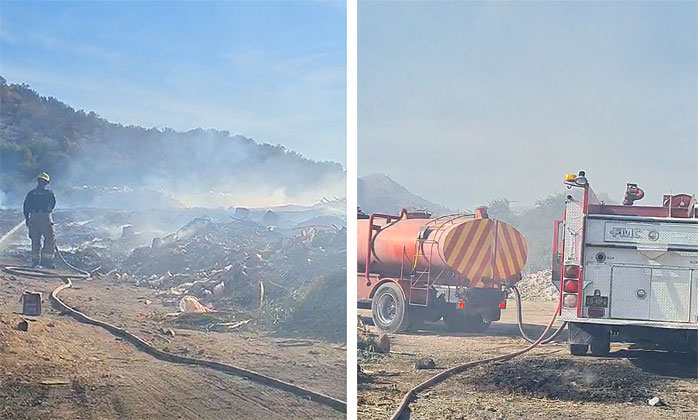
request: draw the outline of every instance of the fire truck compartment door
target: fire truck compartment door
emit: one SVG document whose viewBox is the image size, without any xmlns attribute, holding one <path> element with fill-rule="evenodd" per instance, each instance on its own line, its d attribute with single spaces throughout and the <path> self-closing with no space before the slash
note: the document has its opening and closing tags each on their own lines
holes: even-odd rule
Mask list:
<svg viewBox="0 0 700 420">
<path fill-rule="evenodd" d="M 651 287 L 649 299 L 649 319 L 657 321 L 682 322 L 690 322 L 691 296 L 692 270 L 684 269 L 658 268 L 652 268 L 651 273 Z"/>
<path fill-rule="evenodd" d="M 651 269 L 644 267 L 612 266 L 610 313 L 611 318 L 649 320 L 651 273 Z"/>
</svg>

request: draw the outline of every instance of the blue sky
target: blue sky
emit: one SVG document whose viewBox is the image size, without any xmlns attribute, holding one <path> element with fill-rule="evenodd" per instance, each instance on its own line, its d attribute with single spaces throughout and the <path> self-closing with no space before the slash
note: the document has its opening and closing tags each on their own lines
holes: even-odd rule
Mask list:
<svg viewBox="0 0 700 420">
<path fill-rule="evenodd" d="M 346 47 L 345 2 L 60 2 L 4 2 L 0 3 L 0 73 L 11 83 L 27 82 L 42 95 L 53 96 L 78 109 L 92 110 L 111 121 L 145 126 L 168 127 L 183 130 L 199 127 L 220 129 L 254 138 L 258 141 L 283 145 L 315 160 L 334 160 L 345 164 Z"/>
<path fill-rule="evenodd" d="M 662 193 L 697 193 L 698 151 L 697 3 L 693 2 L 441 2 L 427 3 L 359 2 L 358 13 L 358 174 L 386 173 L 411 190 L 429 199 L 461 210 L 501 196 L 531 206 L 536 199 L 561 190 L 563 174 L 586 169 L 593 188 L 621 201 L 626 182 L 637 182 L 648 193 L 643 203 L 660 204 Z"/>
</svg>

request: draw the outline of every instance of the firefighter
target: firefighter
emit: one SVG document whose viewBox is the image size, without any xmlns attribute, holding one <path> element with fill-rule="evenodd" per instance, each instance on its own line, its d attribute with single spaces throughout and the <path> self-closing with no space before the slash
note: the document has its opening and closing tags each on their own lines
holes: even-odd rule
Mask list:
<svg viewBox="0 0 700 420">
<path fill-rule="evenodd" d="M 49 175 L 44 171 L 37 177 L 37 187 L 29 192 L 24 201 L 23 209 L 25 218 L 25 222 L 28 228 L 31 241 L 31 251 L 32 267 L 36 267 L 40 265 L 47 268 L 55 268 L 54 261 L 55 239 L 53 225 L 53 221 L 51 215 L 56 203 L 54 193 L 46 187 L 50 181 Z M 44 238 L 42 250 L 41 243 L 42 236 Z"/>
</svg>

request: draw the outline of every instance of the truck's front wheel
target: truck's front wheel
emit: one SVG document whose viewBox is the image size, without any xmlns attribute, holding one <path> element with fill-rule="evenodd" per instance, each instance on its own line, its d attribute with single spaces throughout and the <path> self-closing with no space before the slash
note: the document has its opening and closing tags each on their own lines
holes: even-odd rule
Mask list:
<svg viewBox="0 0 700 420">
<path fill-rule="evenodd" d="M 399 286 L 392 282 L 388 282 L 380 286 L 373 297 L 372 304 L 372 315 L 375 326 L 381 330 L 389 333 L 393 333 L 403 331 L 408 327 L 409 321 L 407 306 L 406 302 L 403 297 L 403 294 Z"/>
</svg>

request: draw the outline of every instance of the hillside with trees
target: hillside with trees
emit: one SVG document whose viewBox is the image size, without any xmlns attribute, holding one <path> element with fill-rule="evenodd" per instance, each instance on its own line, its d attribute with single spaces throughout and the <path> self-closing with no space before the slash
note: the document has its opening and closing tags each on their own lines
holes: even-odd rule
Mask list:
<svg viewBox="0 0 700 420">
<path fill-rule="evenodd" d="M 145 191 L 146 199 L 151 192 L 188 205 L 254 205 L 258 202 L 292 203 L 307 204 L 327 196 L 345 196 L 345 171 L 340 163 L 312 161 L 282 146 L 256 142 L 252 139 L 220 130 L 196 128 L 186 132 L 179 132 L 169 128 L 147 128 L 110 122 L 91 111 L 77 110 L 55 98 L 42 96 L 26 84 L 9 84 L 0 76 L 0 189 L 4 205 L 16 205 L 32 185 L 37 174 L 45 170 L 53 177 L 54 189 L 68 191 L 77 189 L 103 191 L 116 188 Z"/>
</svg>

